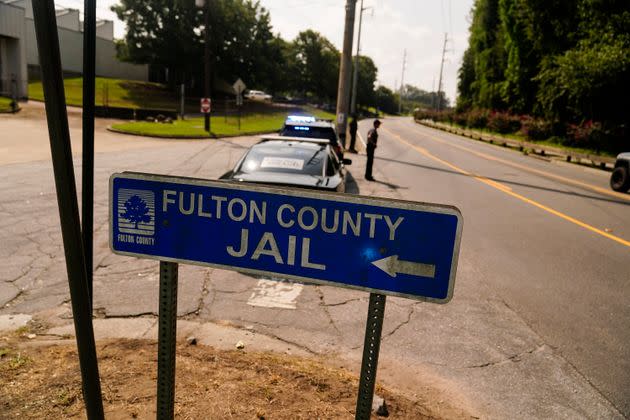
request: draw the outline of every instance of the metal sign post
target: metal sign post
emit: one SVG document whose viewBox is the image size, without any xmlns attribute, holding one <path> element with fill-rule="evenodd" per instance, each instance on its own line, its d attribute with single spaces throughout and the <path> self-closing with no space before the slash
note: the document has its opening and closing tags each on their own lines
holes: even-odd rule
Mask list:
<svg viewBox="0 0 630 420">
<path fill-rule="evenodd" d="M 238 131 L 242 130 L 241 129 L 241 119 L 242 101 L 242 97 L 239 95 L 237 99 L 237 106 L 238 112 L 237 110 L 238 120 Z"/>
<path fill-rule="evenodd" d="M 233 84 L 233 88 L 236 95 L 237 116 L 238 124 L 238 130 L 241 131 L 241 109 L 243 105 L 243 97 L 242 95 L 246 88 L 245 84 L 240 78 Z"/>
<path fill-rule="evenodd" d="M 209 98 L 201 98 L 200 101 L 200 112 L 204 114 L 210 114 L 211 110 L 211 99 Z"/>
<path fill-rule="evenodd" d="M 183 121 L 185 118 L 185 85 L 183 82 L 180 87 L 180 116 Z"/>
<path fill-rule="evenodd" d="M 356 420 L 370 420 L 375 385 L 381 338 L 382 329 L 386 299 L 385 295 L 374 293 L 370 293 L 369 303 L 364 343 L 358 395 L 355 416 Z"/>
<path fill-rule="evenodd" d="M 158 347 L 157 410 L 157 420 L 172 420 L 174 416 L 175 377 L 176 363 L 175 359 L 176 351 L 177 294 L 178 286 L 178 263 L 160 261 L 160 267 Z"/>
<path fill-rule="evenodd" d="M 82 216 L 81 220 L 82 232 L 82 238 L 85 256 L 88 288 L 90 299 L 90 307 L 93 303 L 93 218 L 94 196 L 94 129 L 95 107 L 95 55 L 96 33 L 96 0 L 84 0 L 84 7 L 83 65 L 83 91 L 82 140 L 83 144 L 82 159 Z"/>
<path fill-rule="evenodd" d="M 86 264 L 82 242 L 77 195 L 73 165 L 67 115 L 54 2 L 50 0 L 33 1 L 34 22 L 42 76 L 42 80 L 52 159 L 65 255 L 72 309 L 83 388 L 83 395 L 88 419 L 100 419 L 104 418 L 97 359 L 91 313 L 90 297 L 87 280 Z"/>
<path fill-rule="evenodd" d="M 462 229 L 461 215 L 457 207 L 305 190 L 137 173 L 113 174 L 110 179 L 110 248 L 117 254 L 160 260 L 160 326 L 160 377 L 174 378 L 174 357 L 176 302 L 176 263 L 196 264 L 261 275 L 369 291 L 370 296 L 356 419 L 369 419 L 376 376 L 386 294 L 446 304 L 452 297 Z M 174 379 L 159 380 L 159 408 L 173 400 Z"/>
</svg>

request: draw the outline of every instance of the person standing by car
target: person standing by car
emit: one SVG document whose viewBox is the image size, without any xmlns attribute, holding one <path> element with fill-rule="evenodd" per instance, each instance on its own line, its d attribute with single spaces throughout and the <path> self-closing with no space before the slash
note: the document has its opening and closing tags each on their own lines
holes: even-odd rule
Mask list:
<svg viewBox="0 0 630 420">
<path fill-rule="evenodd" d="M 349 152 L 352 153 L 357 153 L 357 151 L 355 148 L 358 126 L 356 114 L 352 114 L 352 119 L 349 125 L 349 127 L 351 139 Z"/>
<path fill-rule="evenodd" d="M 375 180 L 372 175 L 373 164 L 374 156 L 374 152 L 377 146 L 378 136 L 378 131 L 377 131 L 381 124 L 381 123 L 378 119 L 373 122 L 373 128 L 368 132 L 367 139 L 367 159 L 366 168 L 365 179 L 369 181 L 373 181 Z"/>
</svg>

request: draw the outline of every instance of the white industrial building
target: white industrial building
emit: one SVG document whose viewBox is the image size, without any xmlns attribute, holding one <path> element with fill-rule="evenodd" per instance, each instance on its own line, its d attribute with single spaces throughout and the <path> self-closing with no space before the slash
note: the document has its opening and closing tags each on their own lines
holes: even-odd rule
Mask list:
<svg viewBox="0 0 630 420">
<path fill-rule="evenodd" d="M 39 79 L 40 70 L 31 0 L 0 0 L 0 94 L 7 96 L 28 97 L 28 79 Z M 96 76 L 145 81 L 148 80 L 148 65 L 138 65 L 119 61 L 116 57 L 116 48 L 113 36 L 114 30 L 112 21 L 102 20 L 97 22 L 96 35 Z M 57 20 L 62 66 L 65 75 L 78 75 L 82 74 L 83 58 L 83 26 L 78 9 L 57 9 Z"/>
</svg>

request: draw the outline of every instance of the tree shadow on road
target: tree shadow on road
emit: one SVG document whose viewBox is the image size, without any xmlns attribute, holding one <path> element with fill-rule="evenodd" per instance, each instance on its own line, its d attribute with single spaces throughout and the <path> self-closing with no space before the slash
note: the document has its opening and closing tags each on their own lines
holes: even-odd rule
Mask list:
<svg viewBox="0 0 630 420">
<path fill-rule="evenodd" d="M 481 176 L 487 179 L 501 183 L 532 188 L 552 192 L 578 197 L 591 199 L 601 201 L 630 206 L 630 201 L 624 201 L 592 195 L 562 190 L 524 183 L 497 178 L 484 176 L 480 174 L 470 173 L 472 174 L 465 174 L 448 169 L 444 169 L 431 166 L 398 160 L 380 157 L 376 157 L 375 159 L 407 165 L 430 170 L 453 174 L 455 175 L 468 177 Z"/>
</svg>

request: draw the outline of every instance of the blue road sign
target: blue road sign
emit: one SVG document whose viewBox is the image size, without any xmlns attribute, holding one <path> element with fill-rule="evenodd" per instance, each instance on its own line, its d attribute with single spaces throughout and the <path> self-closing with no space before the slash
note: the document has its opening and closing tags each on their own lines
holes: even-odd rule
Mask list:
<svg viewBox="0 0 630 420">
<path fill-rule="evenodd" d="M 445 303 L 452 298 L 462 227 L 462 217 L 457 207 L 342 194 L 322 193 L 308 190 L 270 187 L 258 185 L 135 173 L 113 174 L 110 179 L 110 245 L 114 253 L 158 260 L 211 266 L 244 272 L 365 290 L 378 293 Z"/>
</svg>

